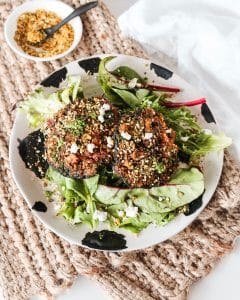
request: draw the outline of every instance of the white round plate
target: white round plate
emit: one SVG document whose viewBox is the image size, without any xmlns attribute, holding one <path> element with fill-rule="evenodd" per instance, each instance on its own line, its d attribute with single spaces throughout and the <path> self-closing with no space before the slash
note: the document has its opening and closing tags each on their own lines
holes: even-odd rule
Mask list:
<svg viewBox="0 0 240 300">
<path fill-rule="evenodd" d="M 26 169 L 18 151 L 18 140 L 26 137 L 32 130 L 28 128 L 26 117 L 23 113 L 17 112 L 10 140 L 10 165 L 15 180 L 22 194 L 26 200 L 31 209 L 36 201 L 43 201 L 47 207 L 47 212 L 38 212 L 33 209 L 33 212 L 47 227 L 60 236 L 72 243 L 82 245 L 82 240 L 91 229 L 85 225 L 70 225 L 61 217 L 57 217 L 53 204 L 45 198 L 40 181 L 30 170 Z M 190 215 L 186 216 L 183 213 L 164 227 L 155 227 L 151 225 L 140 233 L 136 235 L 122 229 L 117 230 L 117 232 L 123 234 L 127 243 L 127 248 L 121 251 L 135 250 L 145 248 L 170 238 L 182 230 L 191 223 L 209 202 L 217 186 L 221 174 L 223 162 L 223 151 L 216 153 L 212 153 L 207 156 L 204 161 L 203 167 L 205 186 L 205 191 L 202 198 L 202 204 L 195 212 Z M 135 57 L 123 55 L 117 55 L 108 65 L 108 69 L 114 69 L 119 66 L 124 65 L 131 67 L 144 77 L 148 78 L 149 83 L 153 81 L 157 84 L 180 87 L 182 91 L 176 95 L 175 101 L 197 99 L 203 97 L 196 90 L 180 77 L 164 67 L 158 65 L 147 60 Z M 74 75 L 78 74 L 87 79 L 87 72 L 93 73 L 97 73 L 99 63 L 102 58 L 109 55 L 101 55 L 85 58 L 77 61 L 71 62 L 52 74 L 40 84 L 48 90 L 56 90 L 67 75 Z M 211 129 L 215 133 L 219 131 L 208 105 L 204 104 L 192 109 L 203 128 Z M 91 76 L 91 79 L 87 81 L 88 90 L 92 94 L 87 96 L 103 94 L 96 80 L 96 76 Z M 107 229 L 103 226 L 99 226 L 96 230 Z"/>
</svg>

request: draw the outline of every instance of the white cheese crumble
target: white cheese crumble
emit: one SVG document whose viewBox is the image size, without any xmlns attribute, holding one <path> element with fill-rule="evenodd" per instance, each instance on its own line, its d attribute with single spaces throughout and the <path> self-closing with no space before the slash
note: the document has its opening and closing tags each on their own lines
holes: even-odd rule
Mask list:
<svg viewBox="0 0 240 300">
<path fill-rule="evenodd" d="M 105 120 L 103 115 L 99 115 L 98 118 L 98 119 L 102 124 L 104 121 Z"/>
<path fill-rule="evenodd" d="M 96 220 L 101 221 L 99 222 L 104 222 L 107 218 L 107 212 L 96 210 L 93 214 L 93 219 Z"/>
<path fill-rule="evenodd" d="M 207 135 L 212 135 L 212 130 L 208 129 L 203 129 L 203 132 Z"/>
<path fill-rule="evenodd" d="M 122 139 L 123 138 L 127 140 L 130 140 L 131 139 L 131 135 L 127 132 L 121 132 Z"/>
<path fill-rule="evenodd" d="M 114 142 L 112 138 L 109 136 L 106 137 L 107 141 L 107 146 L 108 148 L 112 148 L 114 146 Z"/>
<path fill-rule="evenodd" d="M 104 122 L 104 116 L 106 111 L 110 110 L 110 105 L 106 103 L 105 103 L 100 107 L 99 112 L 98 120 L 102 123 Z"/>
<path fill-rule="evenodd" d="M 137 78 L 133 78 L 128 84 L 128 86 L 130 89 L 135 88 L 135 87 L 137 83 L 138 78 L 137 80 Z"/>
<path fill-rule="evenodd" d="M 173 131 L 171 129 L 167 129 L 165 132 L 168 134 L 169 134 Z"/>
<path fill-rule="evenodd" d="M 189 137 L 187 136 L 185 137 L 181 137 L 181 140 L 184 142 L 188 141 Z"/>
<path fill-rule="evenodd" d="M 76 143 L 73 143 L 71 146 L 70 151 L 71 153 L 76 154 L 77 153 L 79 149 Z"/>
<path fill-rule="evenodd" d="M 133 206 L 129 206 L 125 209 L 126 213 L 126 216 L 129 217 L 136 217 L 136 216 L 138 212 L 138 207 Z"/>
<path fill-rule="evenodd" d="M 105 102 L 102 106 L 102 110 L 106 111 L 110 110 L 110 105 L 106 103 Z"/>
<path fill-rule="evenodd" d="M 123 216 L 124 218 L 124 211 L 120 210 L 119 212 L 118 210 L 118 216 L 122 218 Z"/>
<path fill-rule="evenodd" d="M 145 132 L 144 139 L 145 140 L 149 140 L 153 137 L 153 133 L 149 132 L 147 132 L 146 134 Z"/>
<path fill-rule="evenodd" d="M 57 212 L 58 211 L 61 209 L 62 206 L 61 203 L 54 203 L 54 208 Z"/>
<path fill-rule="evenodd" d="M 91 143 L 89 144 L 87 144 L 87 150 L 88 152 L 93 153 L 94 148 L 96 147 L 95 144 Z"/>
</svg>

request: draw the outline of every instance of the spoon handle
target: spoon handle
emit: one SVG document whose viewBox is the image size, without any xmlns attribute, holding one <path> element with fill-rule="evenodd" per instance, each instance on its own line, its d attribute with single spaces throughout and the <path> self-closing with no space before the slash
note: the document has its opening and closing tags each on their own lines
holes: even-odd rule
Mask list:
<svg viewBox="0 0 240 300">
<path fill-rule="evenodd" d="M 50 28 L 49 29 L 50 33 L 49 31 L 48 34 L 53 34 L 60 28 L 65 24 L 69 22 L 71 20 L 77 16 L 81 16 L 80 15 L 95 7 L 98 5 L 98 1 L 94 1 L 87 3 L 77 8 L 69 15 L 61 21 L 61 22 Z"/>
</svg>

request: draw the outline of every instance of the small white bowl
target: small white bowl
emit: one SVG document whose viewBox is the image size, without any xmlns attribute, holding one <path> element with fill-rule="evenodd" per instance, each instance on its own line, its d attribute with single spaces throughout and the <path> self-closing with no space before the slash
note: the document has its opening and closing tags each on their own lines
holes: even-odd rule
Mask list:
<svg viewBox="0 0 240 300">
<path fill-rule="evenodd" d="M 74 9 L 70 6 L 60 1 L 53 0 L 49 1 L 43 0 L 39 1 L 30 1 L 23 4 L 14 9 L 7 19 L 4 26 L 4 30 L 5 38 L 7 42 L 11 49 L 21 56 L 28 59 L 36 61 L 48 61 L 57 59 L 61 58 L 65 56 L 75 49 L 80 41 L 82 34 L 82 22 L 80 17 L 76 17 L 68 23 L 72 25 L 74 32 L 74 39 L 72 44 L 70 48 L 69 48 L 64 52 L 60 54 L 54 56 L 48 57 L 37 57 L 29 55 L 22 50 L 17 44 L 14 39 L 14 35 L 17 28 L 17 21 L 20 15 L 26 12 L 33 12 L 39 9 L 43 9 L 49 11 L 55 12 L 59 17 L 64 18 L 71 13 Z"/>
</svg>

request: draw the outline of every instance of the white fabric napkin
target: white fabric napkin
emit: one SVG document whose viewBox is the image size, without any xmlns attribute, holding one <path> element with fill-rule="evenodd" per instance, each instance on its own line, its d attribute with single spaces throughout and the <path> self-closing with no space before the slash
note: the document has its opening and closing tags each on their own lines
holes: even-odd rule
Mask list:
<svg viewBox="0 0 240 300">
<path fill-rule="evenodd" d="M 240 160 L 240 0 L 173 0 L 169 1 L 161 0 L 140 0 L 121 16 L 118 20 L 120 27 L 124 34 L 132 37 L 139 41 L 151 55 L 160 51 L 177 60 L 177 73 L 197 88 L 208 98 L 208 102 L 213 111 L 220 129 L 227 135 L 233 138 L 234 145 L 231 148 L 231 152 Z"/>
</svg>

